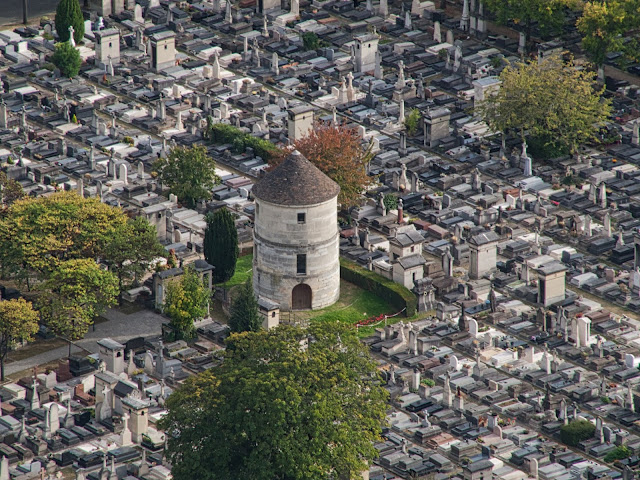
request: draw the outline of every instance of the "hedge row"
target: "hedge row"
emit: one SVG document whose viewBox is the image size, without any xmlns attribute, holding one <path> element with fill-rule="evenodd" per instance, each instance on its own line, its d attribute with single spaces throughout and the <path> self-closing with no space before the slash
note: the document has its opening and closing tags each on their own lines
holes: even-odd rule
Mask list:
<svg viewBox="0 0 640 480">
<path fill-rule="evenodd" d="M 363 268 L 352 262 L 341 258 L 340 261 L 340 274 L 341 278 L 379 296 L 389 303 L 395 308 L 399 310 L 406 308 L 405 313 L 407 317 L 411 317 L 416 314 L 417 300 L 415 294 L 403 286 L 378 274 Z"/>
<path fill-rule="evenodd" d="M 275 154 L 279 151 L 277 147 L 269 141 L 243 132 L 239 129 L 231 125 L 218 123 L 219 124 L 213 124 L 209 121 L 208 137 L 213 143 L 220 144 L 232 144 L 233 150 L 237 153 L 242 153 L 248 148 L 252 148 L 255 154 L 267 161 Z"/>
</svg>

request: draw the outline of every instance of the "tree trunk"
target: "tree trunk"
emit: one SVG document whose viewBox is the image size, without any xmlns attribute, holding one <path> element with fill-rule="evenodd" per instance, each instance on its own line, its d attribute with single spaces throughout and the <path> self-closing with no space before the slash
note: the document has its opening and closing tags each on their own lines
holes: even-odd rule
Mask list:
<svg viewBox="0 0 640 480">
<path fill-rule="evenodd" d="M 0 381 L 4 382 L 5 380 L 5 360 L 8 353 L 8 340 L 5 341 L 7 342 L 3 341 L 0 345 Z"/>
</svg>

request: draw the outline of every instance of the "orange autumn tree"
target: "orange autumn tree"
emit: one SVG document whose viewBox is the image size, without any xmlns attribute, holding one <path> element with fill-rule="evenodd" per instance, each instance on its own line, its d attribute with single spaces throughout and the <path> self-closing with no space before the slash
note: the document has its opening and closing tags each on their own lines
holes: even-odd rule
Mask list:
<svg viewBox="0 0 640 480">
<path fill-rule="evenodd" d="M 369 185 L 373 180 L 367 173 L 367 164 L 372 158 L 372 145 L 365 149 L 362 144 L 356 128 L 321 122 L 316 122 L 309 135 L 297 141 L 291 146 L 283 150 L 271 158 L 271 165 L 275 166 L 282 162 L 293 149 L 297 150 L 340 186 L 339 203 L 345 206 L 351 206 L 356 204 L 365 187 Z"/>
</svg>

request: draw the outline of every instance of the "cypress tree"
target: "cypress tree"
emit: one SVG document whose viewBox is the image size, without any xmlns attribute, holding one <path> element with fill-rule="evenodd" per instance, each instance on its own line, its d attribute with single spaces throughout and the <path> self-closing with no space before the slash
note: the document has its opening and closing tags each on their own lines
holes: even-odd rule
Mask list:
<svg viewBox="0 0 640 480">
<path fill-rule="evenodd" d="M 227 209 L 222 208 L 207 217 L 207 224 L 203 246 L 205 258 L 207 262 L 215 267 L 213 278 L 215 283 L 220 283 L 228 281 L 234 275 L 238 252 L 238 243 L 237 232 L 233 216 Z"/>
<path fill-rule="evenodd" d="M 61 42 L 67 42 L 69 39 L 69 26 L 73 24 L 74 32 L 74 39 L 76 43 L 80 43 L 84 36 L 84 19 L 79 2 L 79 0 L 60 0 L 60 1 L 56 9 L 55 24 L 57 34 Z"/>
<path fill-rule="evenodd" d="M 238 288 L 239 292 L 237 298 L 233 301 L 230 314 L 229 325 L 232 332 L 256 331 L 260 330 L 262 323 L 258 310 L 258 304 L 254 294 L 251 279 L 248 279 L 245 283 Z"/>
</svg>

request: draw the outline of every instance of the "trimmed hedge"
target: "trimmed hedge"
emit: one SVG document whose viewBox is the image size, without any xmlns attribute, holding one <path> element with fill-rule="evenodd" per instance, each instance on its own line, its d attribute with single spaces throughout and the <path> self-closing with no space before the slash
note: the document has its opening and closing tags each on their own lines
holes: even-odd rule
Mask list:
<svg viewBox="0 0 640 480">
<path fill-rule="evenodd" d="M 415 295 L 405 287 L 369 270 L 365 269 L 350 261 L 340 258 L 340 274 L 341 278 L 379 296 L 399 310 L 406 308 L 405 315 L 408 317 L 415 315 L 417 306 L 417 299 Z"/>
<path fill-rule="evenodd" d="M 216 144 L 231 144 L 233 150 L 237 153 L 243 153 L 248 148 L 252 148 L 255 154 L 266 161 L 270 160 L 273 155 L 277 154 L 279 150 L 274 144 L 267 140 L 243 132 L 239 129 L 231 125 L 218 123 L 214 125 L 210 119 L 208 129 L 207 136 L 209 140 Z"/>
</svg>

